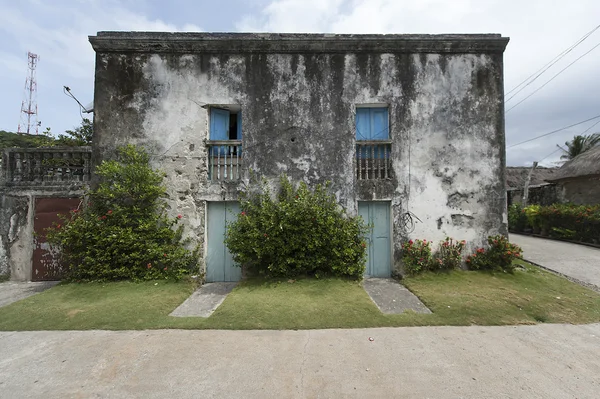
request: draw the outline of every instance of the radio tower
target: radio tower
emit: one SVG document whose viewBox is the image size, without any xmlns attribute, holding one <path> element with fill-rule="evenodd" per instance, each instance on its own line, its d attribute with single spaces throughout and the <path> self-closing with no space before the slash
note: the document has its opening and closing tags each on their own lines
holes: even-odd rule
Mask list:
<svg viewBox="0 0 600 399">
<path fill-rule="evenodd" d="M 23 98 L 21 109 L 21 115 L 18 127 L 18 133 L 25 134 L 33 134 L 33 130 L 35 129 L 35 134 L 38 135 L 38 128 L 37 95 L 36 69 L 39 58 L 40 57 L 36 54 L 28 52 L 28 73 L 25 84 L 25 88 Z"/>
</svg>

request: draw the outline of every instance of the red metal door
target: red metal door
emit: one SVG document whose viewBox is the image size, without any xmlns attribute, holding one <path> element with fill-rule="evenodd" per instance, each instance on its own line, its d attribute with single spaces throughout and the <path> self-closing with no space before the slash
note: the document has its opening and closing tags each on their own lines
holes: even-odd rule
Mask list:
<svg viewBox="0 0 600 399">
<path fill-rule="evenodd" d="M 77 208 L 80 202 L 80 198 L 37 198 L 35 204 L 34 235 L 34 247 L 32 265 L 32 281 L 37 281 L 60 280 L 63 275 L 63 271 L 59 263 L 57 252 L 52 249 L 46 240 L 46 234 L 45 229 L 52 226 L 54 222 L 60 223 L 59 214 L 66 214 L 71 210 Z"/>
</svg>

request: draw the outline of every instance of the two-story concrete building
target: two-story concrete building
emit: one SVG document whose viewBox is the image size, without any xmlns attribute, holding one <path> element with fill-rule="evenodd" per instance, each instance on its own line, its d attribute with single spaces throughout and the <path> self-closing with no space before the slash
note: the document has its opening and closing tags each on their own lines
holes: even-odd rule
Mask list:
<svg viewBox="0 0 600 399">
<path fill-rule="evenodd" d="M 222 241 L 226 222 L 236 216 L 238 192 L 248 180 L 250 170 L 275 181 L 281 173 L 312 185 L 329 181 L 341 205 L 375 223 L 370 239 L 367 275 L 388 276 L 400 266 L 401 243 L 413 237 L 439 241 L 447 236 L 468 241 L 470 247 L 482 245 L 488 235 L 506 233 L 505 151 L 503 89 L 503 52 L 509 40 L 496 34 L 474 35 L 371 35 L 100 32 L 89 39 L 97 54 L 95 82 L 93 164 L 113 155 L 117 146 L 132 143 L 144 146 L 153 154 L 154 165 L 166 172 L 172 214 L 183 214 L 188 236 L 203 244 L 206 273 L 208 281 L 238 280 L 240 274 Z"/>
</svg>

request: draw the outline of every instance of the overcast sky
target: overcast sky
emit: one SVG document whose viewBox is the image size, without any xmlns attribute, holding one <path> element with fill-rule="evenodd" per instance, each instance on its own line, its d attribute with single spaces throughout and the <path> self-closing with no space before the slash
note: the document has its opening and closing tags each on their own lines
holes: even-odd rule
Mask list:
<svg viewBox="0 0 600 399">
<path fill-rule="evenodd" d="M 79 125 L 80 115 L 76 103 L 62 93 L 64 84 L 86 105 L 93 100 L 94 53 L 86 37 L 102 30 L 151 31 L 258 31 L 281 32 L 382 33 L 499 33 L 512 38 L 505 53 L 505 90 L 509 91 L 584 35 L 600 24 L 600 0 L 282 0 L 230 0 L 226 2 L 197 0 L 51 0 L 0 0 L 0 130 L 17 131 L 27 69 L 27 51 L 37 53 L 40 57 L 37 71 L 39 120 L 56 134 Z M 507 145 L 513 144 L 600 115 L 600 46 L 582 58 L 537 93 L 506 114 Z M 507 150 L 507 164 L 515 166 L 528 165 L 547 156 L 560 144 L 583 132 L 600 119 Z M 507 109 L 538 88 L 554 75 L 600 42 L 600 29 L 507 104 Z M 548 165 L 559 159 L 561 153 L 555 153 L 542 163 Z M 587 133 L 600 131 L 599 123 Z"/>
</svg>

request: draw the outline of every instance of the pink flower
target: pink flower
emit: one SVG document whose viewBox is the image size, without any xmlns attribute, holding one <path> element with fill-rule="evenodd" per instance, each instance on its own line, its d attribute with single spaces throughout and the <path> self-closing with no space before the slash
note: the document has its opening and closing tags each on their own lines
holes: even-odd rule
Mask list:
<svg viewBox="0 0 600 399">
<path fill-rule="evenodd" d="M 113 213 L 113 211 L 112 210 L 108 210 L 107 214 L 109 215 Z"/>
<path fill-rule="evenodd" d="M 104 220 L 107 218 L 106 214 L 105 216 L 104 214 L 101 218 Z"/>
<path fill-rule="evenodd" d="M 164 252 L 163 257 L 167 257 L 167 254 L 165 253 Z"/>
<path fill-rule="evenodd" d="M 411 240 L 408 242 L 410 246 L 411 245 L 413 244 L 413 240 Z"/>
<path fill-rule="evenodd" d="M 61 227 L 61 226 L 59 223 L 57 226 L 57 229 L 60 229 Z"/>
<path fill-rule="evenodd" d="M 181 213 L 180 215 L 179 213 L 177 216 L 178 219 L 181 219 L 182 217 Z"/>
<path fill-rule="evenodd" d="M 148 263 L 147 266 L 148 270 L 149 269 L 152 267 L 151 263 Z"/>
<path fill-rule="evenodd" d="M 245 216 L 246 214 L 243 210 L 241 213 L 242 216 Z"/>
<path fill-rule="evenodd" d="M 167 267 L 166 268 L 165 266 L 164 271 L 167 271 Z"/>
</svg>

